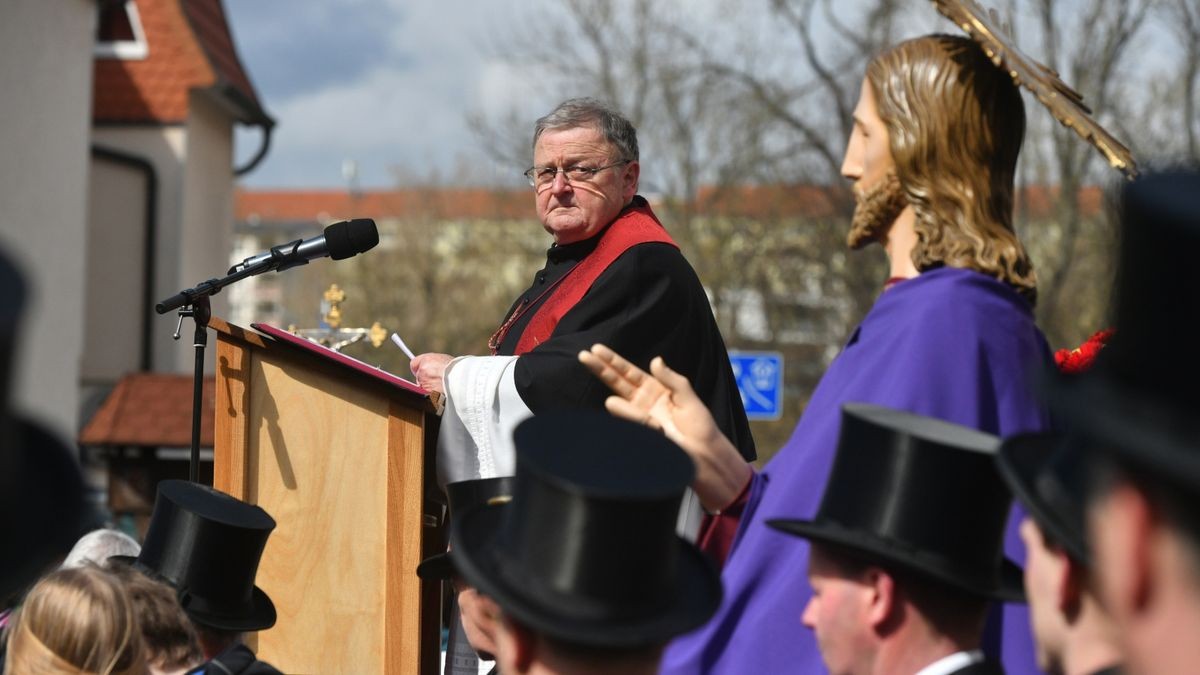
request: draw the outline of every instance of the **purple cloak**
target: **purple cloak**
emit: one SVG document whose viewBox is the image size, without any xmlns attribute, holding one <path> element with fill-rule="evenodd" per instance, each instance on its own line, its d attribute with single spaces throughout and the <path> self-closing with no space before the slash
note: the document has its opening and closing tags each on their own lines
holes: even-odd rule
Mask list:
<svg viewBox="0 0 1200 675">
<path fill-rule="evenodd" d="M 836 448 L 842 403 L 872 403 L 947 420 L 1002 436 L 1048 428 L 1050 419 L 1031 391 L 1039 369 L 1052 366 L 1051 354 L 1026 301 L 1005 284 L 975 271 L 942 267 L 903 282 L 882 294 L 821 380 L 789 441 L 754 479 L 736 538 L 722 574 L 725 596 L 718 612 L 705 626 L 670 643 L 663 662 L 662 673 L 825 673 L 814 635 L 799 620 L 811 593 L 807 576 L 808 542 L 770 529 L 764 523 L 771 518 L 810 518 L 817 511 Z M 984 647 L 994 655 L 998 644 L 1008 674 L 1038 673 L 1025 605 L 1004 605 L 1002 623 L 996 611 L 990 619 Z M 1021 564 L 1025 551 L 1017 534 L 1018 518 L 1010 519 L 1005 545 L 1007 556 Z"/>
</svg>

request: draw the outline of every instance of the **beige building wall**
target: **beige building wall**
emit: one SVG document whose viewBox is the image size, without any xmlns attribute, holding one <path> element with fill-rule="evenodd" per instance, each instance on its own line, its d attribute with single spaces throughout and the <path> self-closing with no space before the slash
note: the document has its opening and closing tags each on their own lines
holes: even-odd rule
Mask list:
<svg viewBox="0 0 1200 675">
<path fill-rule="evenodd" d="M 137 369 L 137 346 L 140 339 L 140 312 L 150 313 L 154 360 L 152 369 L 168 372 L 178 370 L 177 345 L 170 337 L 175 325 L 174 315 L 154 315 L 152 307 L 142 307 L 143 242 L 145 182 L 139 171 L 94 158 L 90 190 L 96 199 L 90 208 L 89 232 L 95 241 L 90 242 L 87 291 L 88 304 L 98 321 L 96 329 L 110 341 L 125 339 L 133 346 L 116 345 L 89 341 L 85 355 L 84 387 L 111 385 L 121 374 Z M 143 158 L 155 167 L 158 183 L 154 301 L 160 300 L 184 288 L 179 281 L 180 229 L 182 224 L 183 164 L 186 157 L 187 133 L 184 125 L 162 126 L 103 126 L 93 129 L 92 140 L 96 145 Z M 138 289 L 134 294 L 109 295 L 102 284 L 113 276 L 119 276 L 121 289 Z M 125 242 L 134 247 L 120 252 L 118 242 Z M 112 315 L 104 313 L 105 306 L 112 307 Z"/>
<path fill-rule="evenodd" d="M 94 144 L 145 159 L 156 167 L 158 185 L 154 285 L 150 307 L 143 303 L 146 182 L 142 171 L 101 159 L 92 159 L 90 230 L 94 235 L 88 246 L 87 302 L 89 321 L 98 339 L 87 341 L 81 382 L 86 401 L 96 402 L 123 374 L 139 369 L 142 315 L 149 316 L 153 371 L 191 373 L 194 366 L 193 321 L 186 318 L 180 341 L 171 338 L 178 318 L 174 311 L 164 315 L 155 314 L 152 304 L 207 279 L 222 277 L 231 263 L 233 207 L 233 123 L 229 113 L 204 93 L 191 93 L 189 120 L 179 125 L 100 126 L 93 130 Z M 227 289 L 212 297 L 213 315 L 227 317 L 229 309 Z M 216 346 L 209 332 L 210 344 L 206 352 L 206 370 L 212 371 Z"/>
<path fill-rule="evenodd" d="M 51 424 L 66 437 L 73 438 L 77 430 L 80 356 L 83 350 L 85 236 L 93 39 L 96 4 L 93 0 L 4 0 L 0 8 L 0 110 L 0 243 L 20 262 L 33 289 L 17 350 L 14 404 Z"/>
<path fill-rule="evenodd" d="M 206 93 L 193 91 L 190 96 L 186 143 L 187 162 L 183 177 L 182 221 L 180 231 L 179 285 L 168 294 L 205 280 L 224 276 L 230 265 L 233 243 L 233 118 Z M 194 351 L 190 340 L 192 333 L 187 332 L 187 345 L 182 338 L 175 346 L 176 367 L 191 373 L 194 367 Z M 228 290 L 223 290 L 211 298 L 213 316 L 229 316 Z M 206 368 L 211 372 L 215 359 L 215 344 L 210 333 L 210 347 L 206 352 Z"/>
<path fill-rule="evenodd" d="M 94 385 L 110 385 L 125 373 L 138 370 L 140 349 L 139 337 L 144 313 L 142 299 L 144 282 L 141 267 L 144 251 L 146 213 L 145 208 L 146 180 L 143 172 L 135 168 L 93 158 L 89 179 L 89 235 L 87 244 L 85 325 L 87 329 L 81 368 L 81 384 L 85 387 L 84 401 L 91 399 L 88 388 Z"/>
</svg>

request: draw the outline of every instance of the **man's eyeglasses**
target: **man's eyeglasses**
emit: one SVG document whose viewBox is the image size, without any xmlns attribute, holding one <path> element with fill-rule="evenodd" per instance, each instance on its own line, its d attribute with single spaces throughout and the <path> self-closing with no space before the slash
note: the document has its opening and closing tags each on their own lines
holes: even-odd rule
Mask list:
<svg viewBox="0 0 1200 675">
<path fill-rule="evenodd" d="M 600 171 L 628 164 L 630 160 L 623 160 L 615 163 L 595 168 L 586 166 L 576 165 L 565 167 L 532 167 L 523 173 L 532 187 L 540 187 L 552 184 L 557 174 L 561 171 L 568 183 L 588 182 Z"/>
</svg>

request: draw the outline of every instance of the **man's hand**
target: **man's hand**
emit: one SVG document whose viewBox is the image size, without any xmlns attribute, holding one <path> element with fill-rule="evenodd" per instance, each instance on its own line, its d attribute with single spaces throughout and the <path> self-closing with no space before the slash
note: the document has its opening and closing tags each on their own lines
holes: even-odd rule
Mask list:
<svg viewBox="0 0 1200 675">
<path fill-rule="evenodd" d="M 410 367 L 419 386 L 428 391 L 437 392 L 444 395 L 443 375 L 447 365 L 454 357 L 448 354 L 432 353 L 424 353 L 417 356 L 410 361 Z"/>
<path fill-rule="evenodd" d="M 726 507 L 736 499 L 752 476 L 753 470 L 743 459 L 731 442 L 723 435 L 703 401 L 696 395 L 687 378 L 668 368 L 660 356 L 651 361 L 651 374 L 647 373 L 603 345 L 598 344 L 579 354 L 579 360 L 616 394 L 605 401 L 606 408 L 613 414 L 663 431 L 667 437 L 680 446 L 695 461 L 697 472 L 693 488 L 708 511 L 715 512 Z"/>
<path fill-rule="evenodd" d="M 456 578 L 454 583 L 462 624 L 469 643 L 484 660 L 494 660 L 497 649 L 496 635 L 499 628 L 499 609 L 496 603 L 489 597 L 481 594 L 474 588 L 468 585 L 461 578 Z"/>
</svg>

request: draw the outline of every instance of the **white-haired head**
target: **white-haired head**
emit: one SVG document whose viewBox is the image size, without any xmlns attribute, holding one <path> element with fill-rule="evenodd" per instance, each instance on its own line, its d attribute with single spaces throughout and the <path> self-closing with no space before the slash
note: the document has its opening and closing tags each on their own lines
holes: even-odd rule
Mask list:
<svg viewBox="0 0 1200 675">
<path fill-rule="evenodd" d="M 141 547 L 135 539 L 120 531 L 112 529 L 97 529 L 86 534 L 78 540 L 62 564 L 62 568 L 71 568 L 80 567 L 89 562 L 102 566 L 111 556 L 126 556 L 135 557 L 140 553 Z"/>
</svg>

